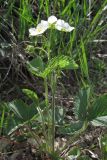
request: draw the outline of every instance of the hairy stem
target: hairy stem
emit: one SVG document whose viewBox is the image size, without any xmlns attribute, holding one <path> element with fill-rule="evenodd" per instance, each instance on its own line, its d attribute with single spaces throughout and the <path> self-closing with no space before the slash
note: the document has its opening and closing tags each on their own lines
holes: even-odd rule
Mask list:
<svg viewBox="0 0 107 160">
<path fill-rule="evenodd" d="M 56 84 L 56 74 L 53 72 L 51 76 L 52 79 L 51 80 L 52 86 L 51 84 L 52 89 L 51 87 L 52 93 L 52 152 L 56 151 L 55 150 L 54 145 L 55 147 L 55 98 Z"/>
</svg>

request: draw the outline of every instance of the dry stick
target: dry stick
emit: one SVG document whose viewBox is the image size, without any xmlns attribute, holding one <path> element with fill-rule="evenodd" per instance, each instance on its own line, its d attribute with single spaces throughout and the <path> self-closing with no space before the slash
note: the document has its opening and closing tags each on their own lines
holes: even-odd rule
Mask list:
<svg viewBox="0 0 107 160">
<path fill-rule="evenodd" d="M 72 147 L 82 142 L 82 140 L 81 139 L 76 141 L 73 143 L 72 143 L 73 141 L 77 139 L 86 129 L 88 125 L 87 121 L 85 121 L 82 128 L 77 132 L 70 142 L 71 142 L 72 144 L 69 145 L 68 143 L 68 147 L 63 150 L 65 151 L 61 152 L 60 156 L 63 157 L 66 153 L 67 155 L 67 153 L 71 148 Z"/>
<path fill-rule="evenodd" d="M 77 145 L 82 141 L 80 140 L 78 140 L 72 144 L 71 144 L 59 155 L 62 157 L 66 155 L 72 147 L 76 146 Z"/>
</svg>

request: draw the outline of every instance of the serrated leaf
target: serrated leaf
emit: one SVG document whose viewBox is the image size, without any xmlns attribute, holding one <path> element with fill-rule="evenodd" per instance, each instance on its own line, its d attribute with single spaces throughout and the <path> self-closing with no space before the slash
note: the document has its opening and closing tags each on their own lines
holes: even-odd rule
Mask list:
<svg viewBox="0 0 107 160">
<path fill-rule="evenodd" d="M 63 135 L 67 134 L 70 135 L 74 134 L 79 131 L 82 127 L 83 126 L 83 122 L 81 121 L 75 121 L 77 122 L 73 122 L 67 125 L 67 124 L 63 126 L 58 129 L 58 133 L 65 134 Z"/>
<path fill-rule="evenodd" d="M 23 121 L 27 121 L 31 119 L 32 117 L 33 119 L 33 117 L 37 112 L 36 108 L 31 106 L 30 104 L 29 106 L 26 104 L 21 100 L 15 100 L 15 101 L 8 103 L 8 107 L 14 112 L 17 117 Z"/>
<path fill-rule="evenodd" d="M 28 62 L 27 63 L 27 67 L 29 71 L 33 74 L 41 77 L 41 73 L 43 72 L 44 68 L 44 64 L 41 57 L 37 56 L 39 57 L 35 58 L 32 60 Z"/>
<path fill-rule="evenodd" d="M 69 69 L 77 69 L 78 67 L 78 66 L 75 62 L 74 60 L 67 56 L 61 55 L 63 56 L 57 56 L 52 59 L 51 59 L 46 68 L 42 74 L 42 77 L 45 77 L 55 70 L 60 69 L 60 70 Z"/>
<path fill-rule="evenodd" d="M 10 135 L 11 134 L 16 131 L 19 127 L 23 125 L 21 120 L 18 118 L 14 116 L 10 117 L 8 117 L 6 121 L 6 126 L 5 130 L 6 134 Z"/>
<path fill-rule="evenodd" d="M 33 101 L 38 103 L 38 98 L 37 94 L 33 91 L 29 89 L 24 89 L 22 90 L 32 101 L 33 99 Z"/>
<path fill-rule="evenodd" d="M 87 117 L 87 113 L 88 105 L 90 94 L 90 88 L 88 87 L 86 88 L 82 88 L 79 93 L 79 95 L 76 99 L 74 107 L 74 112 L 75 116 L 77 116 L 79 120 L 80 120 L 84 121 Z"/>
<path fill-rule="evenodd" d="M 99 117 L 92 121 L 92 124 L 95 126 L 103 126 L 107 127 L 107 116 L 101 116 L 103 117 Z"/>
<path fill-rule="evenodd" d="M 59 68 L 64 69 L 77 69 L 78 67 L 78 65 L 76 64 L 74 60 L 67 56 L 62 56 L 59 61 Z"/>
<path fill-rule="evenodd" d="M 88 113 L 88 118 L 87 116 L 88 120 L 93 121 L 91 120 L 98 118 L 96 117 L 106 116 L 107 114 L 107 94 L 105 94 L 97 98 L 90 109 Z"/>
<path fill-rule="evenodd" d="M 48 62 L 47 67 L 44 68 L 44 64 L 41 58 L 39 57 L 36 58 L 29 62 L 27 62 L 27 66 L 30 72 L 35 75 L 39 76 L 43 78 L 47 77 L 47 76 L 55 70 L 60 69 L 60 70 L 67 69 L 77 69 L 78 67 L 78 66 L 73 59 L 68 56 L 61 55 L 63 56 L 57 56 L 52 59 Z"/>
</svg>

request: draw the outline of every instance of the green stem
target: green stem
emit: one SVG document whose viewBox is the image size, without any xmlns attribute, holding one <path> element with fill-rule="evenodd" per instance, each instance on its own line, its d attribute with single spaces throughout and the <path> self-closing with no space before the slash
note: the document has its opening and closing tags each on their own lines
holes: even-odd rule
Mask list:
<svg viewBox="0 0 107 160">
<path fill-rule="evenodd" d="M 5 108 L 4 106 L 3 110 L 0 123 L 0 137 L 2 133 L 3 126 L 5 115 Z"/>
<path fill-rule="evenodd" d="M 52 93 L 52 152 L 56 151 L 55 150 L 54 145 L 55 147 L 55 98 L 56 84 L 56 77 L 55 73 L 52 73 L 51 77 L 52 79 L 51 78 L 52 86 L 51 84 L 52 89 L 51 87 Z"/>
<path fill-rule="evenodd" d="M 47 108 L 49 104 L 48 95 L 48 85 L 47 78 L 44 79 L 45 92 L 45 102 Z"/>
<path fill-rule="evenodd" d="M 45 98 L 46 110 L 48 113 L 49 109 L 49 105 L 48 92 L 48 82 L 47 78 L 44 79 L 45 93 Z M 50 149 L 50 143 L 51 145 L 50 136 L 50 126 L 49 128 L 50 124 L 50 120 L 48 115 L 48 124 L 47 137 L 45 137 L 46 139 L 46 148 L 49 153 Z"/>
</svg>

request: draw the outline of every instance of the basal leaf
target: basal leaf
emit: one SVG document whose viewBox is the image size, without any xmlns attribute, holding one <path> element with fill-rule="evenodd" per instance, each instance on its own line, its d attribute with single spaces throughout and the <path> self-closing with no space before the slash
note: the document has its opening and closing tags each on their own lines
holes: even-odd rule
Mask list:
<svg viewBox="0 0 107 160">
<path fill-rule="evenodd" d="M 92 123 L 94 126 L 106 126 L 107 128 L 107 116 L 101 116 L 103 117 L 99 117 L 93 120 Z"/>
<path fill-rule="evenodd" d="M 80 90 L 79 95 L 76 99 L 74 107 L 74 112 L 76 117 L 77 116 L 79 120 L 85 120 L 87 117 L 88 104 L 89 100 L 90 92 L 90 88 L 88 87 L 86 88 L 84 88 Z"/>
<path fill-rule="evenodd" d="M 11 134 L 16 131 L 19 127 L 23 126 L 22 121 L 18 118 L 14 116 L 11 117 L 9 116 L 6 121 L 6 126 L 5 130 L 6 134 L 10 135 Z"/>
<path fill-rule="evenodd" d="M 15 101 L 8 103 L 8 107 L 14 112 L 17 117 L 23 121 L 27 121 L 31 119 L 37 112 L 36 108 L 31 106 L 30 104 L 29 106 L 26 104 L 21 100 L 15 100 Z"/>
<path fill-rule="evenodd" d="M 67 134 L 70 135 L 74 134 L 79 131 L 82 127 L 83 126 L 83 122 L 82 121 L 78 121 L 76 122 L 75 120 L 75 122 L 68 124 L 64 125 L 58 129 L 58 133 L 65 134 L 63 135 Z"/>
<path fill-rule="evenodd" d="M 107 94 L 105 94 L 97 98 L 88 112 L 88 117 L 87 118 L 91 121 L 94 119 L 98 118 L 96 117 L 106 116 L 107 114 Z"/>
</svg>

